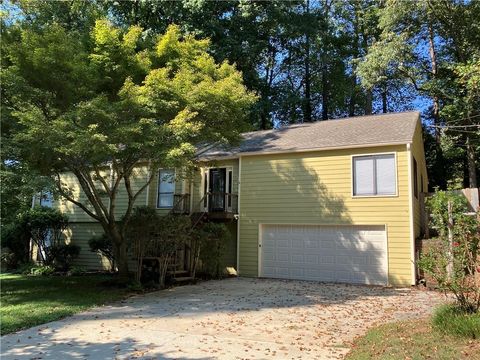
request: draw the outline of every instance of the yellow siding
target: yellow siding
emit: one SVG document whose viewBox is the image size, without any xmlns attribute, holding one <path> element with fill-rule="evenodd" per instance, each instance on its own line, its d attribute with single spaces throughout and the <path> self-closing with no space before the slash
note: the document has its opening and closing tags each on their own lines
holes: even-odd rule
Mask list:
<svg viewBox="0 0 480 360">
<path fill-rule="evenodd" d="M 104 270 L 109 270 L 110 266 L 108 260 L 99 254 L 91 252 L 89 247 L 88 242 L 92 237 L 100 236 L 104 233 L 103 229 L 99 223 L 71 223 L 68 230 L 66 232 L 66 242 L 79 246 L 81 247 L 80 253 L 78 258 L 74 260 L 74 265 L 83 267 L 87 269 Z"/>
<path fill-rule="evenodd" d="M 95 222 L 95 220 L 85 213 L 83 210 L 64 198 L 61 198 L 54 202 L 54 206 L 67 215 L 70 222 Z M 89 202 L 85 194 L 81 189 L 79 182 L 73 173 L 62 173 L 61 180 L 70 191 L 74 199 L 86 205 L 91 211 L 95 213 L 95 211 Z M 128 199 L 123 180 L 120 184 L 116 202 L 115 216 L 119 221 L 127 209 L 128 203 Z M 147 166 L 139 166 L 134 171 L 132 177 L 132 189 L 135 193 L 146 183 L 148 176 L 148 171 Z M 142 205 L 146 205 L 146 189 L 139 196 L 136 201 L 136 206 Z M 107 183 L 110 185 L 110 169 L 104 169 L 101 173 Z M 96 188 L 102 190 L 103 188 L 100 182 L 96 181 Z M 109 206 L 108 196 L 103 198 L 105 206 Z"/>
<path fill-rule="evenodd" d="M 418 169 L 417 173 L 418 193 L 422 191 L 421 179 L 423 175 L 423 191 L 426 192 L 428 191 L 428 182 L 426 164 L 425 156 L 424 151 L 424 146 L 421 126 L 419 121 L 412 144 L 411 150 L 413 158 L 417 161 L 417 165 Z M 414 231 L 415 239 L 421 235 L 421 218 L 422 214 L 420 212 L 421 207 L 420 204 L 421 196 L 415 197 L 413 194 L 414 222 Z M 413 175 L 413 167 L 412 169 L 412 177 Z M 412 161 L 412 168 L 413 166 L 413 159 Z M 413 190 L 413 184 L 412 186 L 412 192 Z"/>
<path fill-rule="evenodd" d="M 258 231 L 260 223 L 295 224 L 353 224 L 357 225 L 384 224 L 387 228 L 389 268 L 389 283 L 401 285 L 410 284 L 412 279 L 409 204 L 408 163 L 406 145 L 384 147 L 272 155 L 242 156 L 240 214 L 240 274 L 246 276 L 258 276 Z M 374 197 L 352 198 L 352 155 L 379 153 L 396 152 L 398 179 L 397 183 L 398 195 L 391 197 Z"/>
</svg>

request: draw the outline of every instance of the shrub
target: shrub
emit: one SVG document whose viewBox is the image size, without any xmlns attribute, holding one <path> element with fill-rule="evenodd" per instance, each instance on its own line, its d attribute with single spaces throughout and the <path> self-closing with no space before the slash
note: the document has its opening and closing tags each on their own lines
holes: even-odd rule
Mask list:
<svg viewBox="0 0 480 360">
<path fill-rule="evenodd" d="M 440 331 L 445 333 L 459 337 L 463 337 L 475 339 L 480 339 L 480 313 L 467 313 L 461 308 L 455 305 L 450 304 L 439 307 L 435 312 L 432 321 L 435 328 Z"/>
<path fill-rule="evenodd" d="M 33 266 L 30 270 L 30 274 L 34 276 L 46 276 L 51 275 L 55 272 L 55 268 L 53 266 L 49 265 L 35 265 L 37 266 Z"/>
<path fill-rule="evenodd" d="M 439 234 L 439 244 L 431 248 L 420 257 L 418 264 L 420 268 L 436 281 L 440 290 L 452 293 L 455 297 L 458 305 L 463 311 L 473 313 L 479 311 L 480 305 L 480 284 L 476 277 L 480 272 L 480 265 L 478 259 L 480 258 L 479 245 L 480 239 L 478 227 L 475 217 L 466 215 L 467 208 L 464 196 L 438 190 L 428 203 L 432 215 L 433 223 Z M 450 225 L 453 236 L 453 242 L 448 238 L 448 203 L 452 205 L 453 229 Z"/>
<path fill-rule="evenodd" d="M 28 275 L 32 273 L 32 269 L 38 266 L 38 265 L 31 261 L 29 262 L 27 262 L 20 265 L 16 270 L 17 273 L 25 275 Z"/>
<path fill-rule="evenodd" d="M 112 272 L 115 268 L 114 256 L 113 245 L 111 239 L 105 234 L 97 237 L 91 238 L 88 242 L 91 252 L 99 253 L 108 259 Z"/>
<path fill-rule="evenodd" d="M 83 267 L 79 266 L 72 266 L 68 271 L 67 275 L 71 276 L 75 276 L 84 274 L 86 271 L 87 270 Z"/>
<path fill-rule="evenodd" d="M 189 216 L 159 216 L 154 209 L 147 207 L 137 207 L 131 217 L 127 232 L 127 237 L 132 245 L 134 257 L 137 259 L 137 268 L 136 281 L 140 283 L 142 276 L 143 258 L 146 256 L 160 259 L 158 279 L 161 288 L 165 285 L 166 274 L 168 265 L 174 261 L 173 258 L 177 249 L 184 245 L 187 240 L 191 222 Z"/>
<path fill-rule="evenodd" d="M 72 261 L 79 256 L 80 251 L 80 247 L 76 245 L 70 244 L 57 244 L 49 246 L 46 250 L 47 254 L 46 257 L 48 260 L 47 265 L 52 265 L 58 270 L 67 271 L 71 266 Z"/>
<path fill-rule="evenodd" d="M 226 244 L 230 237 L 230 233 L 224 224 L 214 223 L 207 223 L 199 230 L 200 242 L 200 258 L 202 262 L 202 271 L 210 277 L 219 278 L 223 275 L 223 258 L 225 254 Z"/>
<path fill-rule="evenodd" d="M 2 258 L 2 265 L 9 269 L 14 269 L 29 261 L 30 249 L 30 232 L 26 226 L 27 224 L 19 219 L 15 222 L 1 227 L 1 236 Z M 8 251 L 4 250 L 8 248 Z"/>
</svg>

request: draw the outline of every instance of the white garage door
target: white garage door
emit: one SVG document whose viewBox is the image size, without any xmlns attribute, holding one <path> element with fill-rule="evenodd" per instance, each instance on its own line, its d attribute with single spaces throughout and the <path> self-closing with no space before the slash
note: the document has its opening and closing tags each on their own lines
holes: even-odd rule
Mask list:
<svg viewBox="0 0 480 360">
<path fill-rule="evenodd" d="M 387 244 L 385 226 L 327 226 L 305 225 L 261 225 L 260 258 L 260 276 L 264 277 L 350 283 L 372 284 L 383 285 L 387 284 Z"/>
</svg>

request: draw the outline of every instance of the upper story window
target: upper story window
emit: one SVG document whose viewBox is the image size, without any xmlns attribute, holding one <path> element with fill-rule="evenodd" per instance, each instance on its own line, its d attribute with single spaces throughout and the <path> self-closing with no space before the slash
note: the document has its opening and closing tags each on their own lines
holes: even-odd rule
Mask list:
<svg viewBox="0 0 480 360">
<path fill-rule="evenodd" d="M 380 155 L 357 156 L 353 157 L 353 196 L 375 196 L 396 195 L 396 173 L 395 154 L 382 154 Z"/>
<path fill-rule="evenodd" d="M 159 172 L 157 205 L 157 208 L 171 208 L 173 207 L 175 187 L 175 170 L 171 169 L 161 169 Z"/>
</svg>

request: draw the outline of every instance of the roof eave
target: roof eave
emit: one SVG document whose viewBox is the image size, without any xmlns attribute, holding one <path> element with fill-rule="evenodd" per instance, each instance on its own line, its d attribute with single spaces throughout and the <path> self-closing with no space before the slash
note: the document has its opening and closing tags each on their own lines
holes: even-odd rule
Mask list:
<svg viewBox="0 0 480 360">
<path fill-rule="evenodd" d="M 225 160 L 230 160 L 237 159 L 240 157 L 250 156 L 267 155 L 283 154 L 294 153 L 304 153 L 324 151 L 352 149 L 374 147 L 392 146 L 399 145 L 405 145 L 412 142 L 412 140 L 403 140 L 403 141 L 383 143 L 365 144 L 348 145 L 342 146 L 323 147 L 319 148 L 299 149 L 295 149 L 272 151 L 262 151 L 248 152 L 238 153 L 234 155 L 222 156 L 215 156 L 200 158 L 199 161 L 203 162 Z"/>
</svg>

